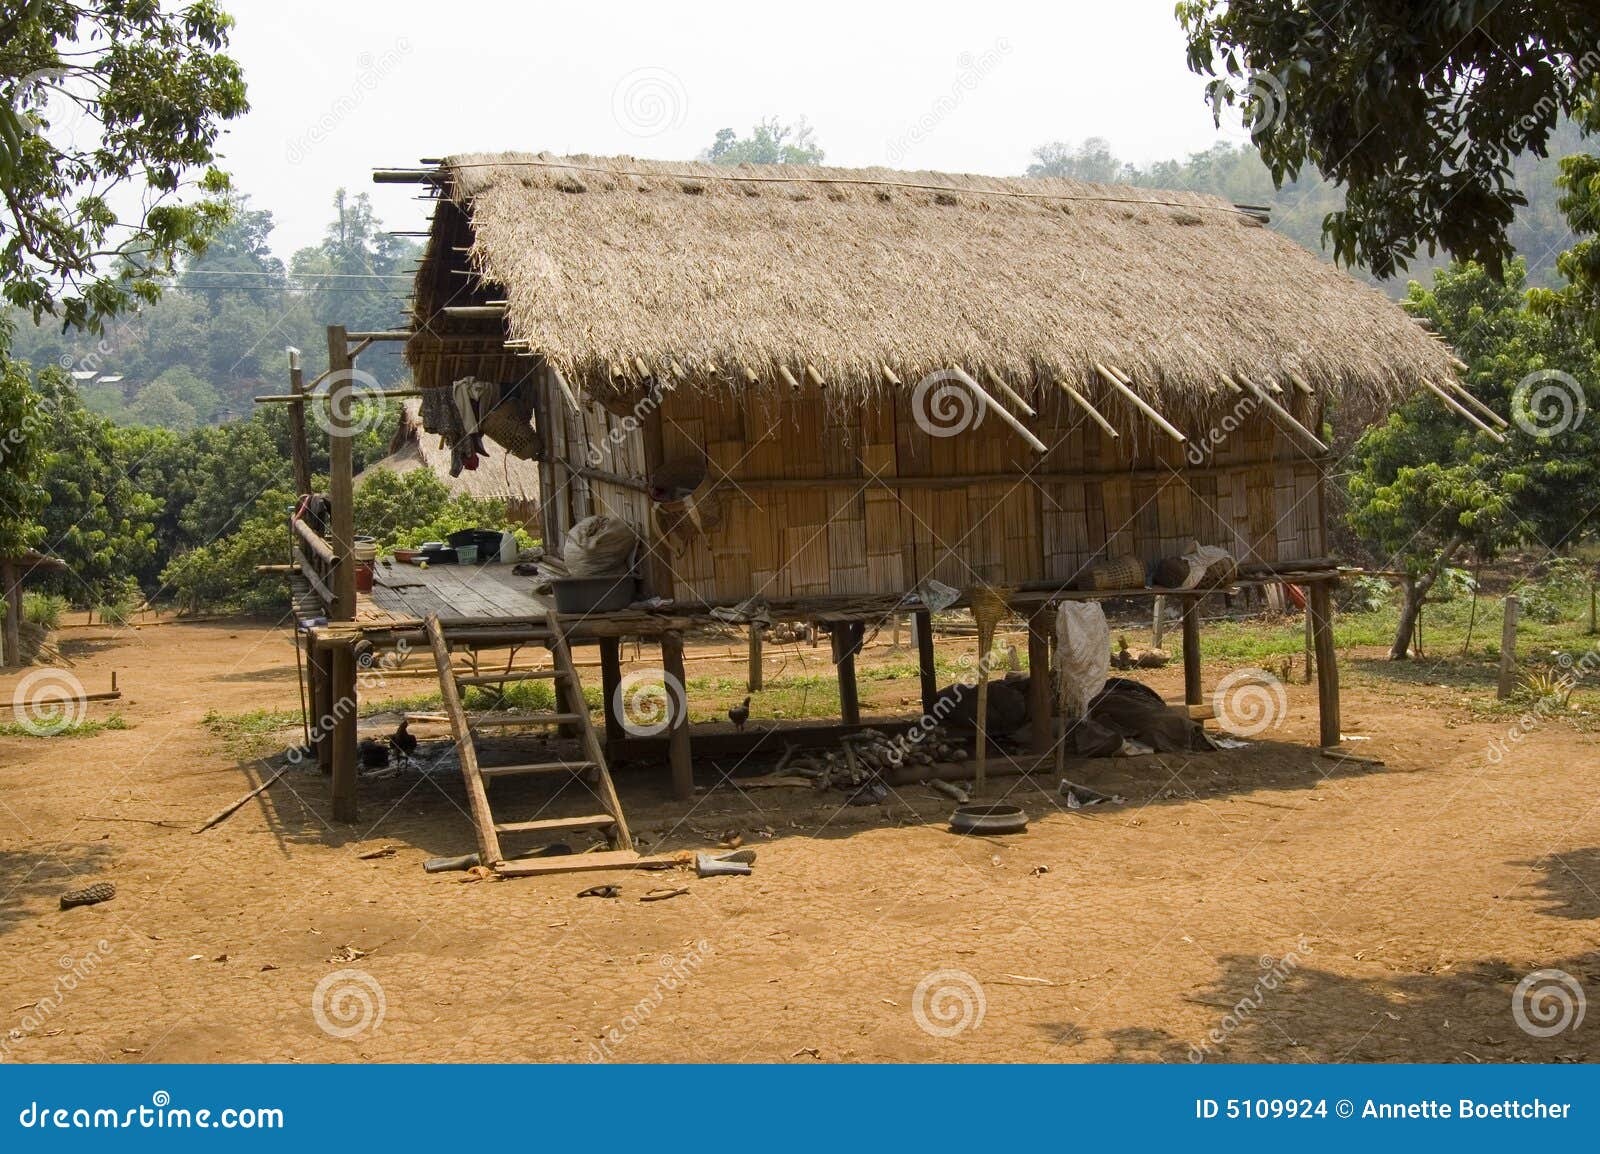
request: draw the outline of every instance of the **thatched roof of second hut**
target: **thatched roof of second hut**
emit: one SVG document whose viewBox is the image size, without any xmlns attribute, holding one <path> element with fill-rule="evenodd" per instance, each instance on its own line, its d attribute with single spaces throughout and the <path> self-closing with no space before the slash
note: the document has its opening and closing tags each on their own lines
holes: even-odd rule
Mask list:
<svg viewBox="0 0 1600 1154">
<path fill-rule="evenodd" d="M 1320 389 L 1355 390 L 1380 400 L 1451 374 L 1449 354 L 1388 299 L 1217 197 L 1070 181 L 789 166 L 740 166 L 509 153 L 456 156 L 442 168 L 448 208 L 470 217 L 471 262 L 487 281 L 505 290 L 508 330 L 576 380 L 597 380 L 635 357 L 725 379 L 736 366 L 770 377 L 778 367 L 814 366 L 831 386 L 881 386 L 886 365 L 908 382 L 951 364 L 990 368 L 1026 380 L 1038 373 L 1083 380 L 1105 361 L 1179 406 L 1223 397 L 1225 373 L 1281 381 L 1294 372 Z M 462 288 L 425 268 L 418 278 L 418 307 L 424 318 Z M 436 225 L 431 256 L 446 239 Z"/>
<path fill-rule="evenodd" d="M 520 460 L 490 438 L 485 438 L 488 455 L 482 459 L 477 470 L 464 470 L 456 477 L 450 475 L 451 451 L 441 445 L 441 437 L 424 430 L 420 418 L 420 401 L 408 398 L 403 403 L 399 421 L 389 446 L 389 455 L 367 467 L 354 479 L 358 488 L 373 471 L 384 470 L 402 474 L 420 468 L 431 470 L 453 495 L 465 495 L 477 500 L 492 500 L 536 506 L 538 501 L 538 467 L 536 462 Z"/>
</svg>

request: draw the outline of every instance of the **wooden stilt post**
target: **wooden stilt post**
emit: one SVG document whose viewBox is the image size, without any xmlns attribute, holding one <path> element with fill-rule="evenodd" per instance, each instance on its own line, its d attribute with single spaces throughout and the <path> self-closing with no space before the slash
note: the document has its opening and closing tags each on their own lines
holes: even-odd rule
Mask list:
<svg viewBox="0 0 1600 1154">
<path fill-rule="evenodd" d="M 311 471 L 305 419 L 304 382 L 300 350 L 290 347 L 288 351 L 290 386 L 290 394 L 298 399 L 288 404 L 288 415 L 294 476 L 297 493 L 303 496 L 311 492 Z"/>
<path fill-rule="evenodd" d="M 1330 582 L 1316 581 L 1308 586 L 1308 613 L 1311 618 L 1316 659 L 1320 726 L 1320 744 L 1325 747 L 1337 745 L 1341 740 L 1341 726 L 1337 663 L 1332 626 Z"/>
<path fill-rule="evenodd" d="M 353 440 L 351 403 L 353 394 L 352 365 L 345 326 L 332 325 L 327 328 L 329 362 L 328 411 L 330 476 L 329 494 L 332 505 L 330 544 L 334 552 L 336 565 L 332 577 L 334 602 L 329 617 L 336 621 L 354 621 L 356 606 L 355 572 L 353 550 L 354 527 L 353 504 Z"/>
<path fill-rule="evenodd" d="M 331 652 L 308 641 L 307 663 L 311 710 L 312 740 L 319 769 L 325 774 L 331 774 L 333 769 L 333 660 Z"/>
<path fill-rule="evenodd" d="M 1029 679 L 1029 710 L 1032 752 L 1041 756 L 1050 750 L 1054 738 L 1051 711 L 1054 694 L 1049 662 L 1052 613 L 1042 609 L 1029 617 L 1028 649 Z"/>
<path fill-rule="evenodd" d="M 661 638 L 662 667 L 667 681 L 668 708 L 671 712 L 668 751 L 674 795 L 677 800 L 687 800 L 693 797 L 693 764 L 688 725 L 683 641 L 681 635 L 674 633 L 664 633 Z"/>
<path fill-rule="evenodd" d="M 923 710 L 925 715 L 934 715 L 938 694 L 938 681 L 935 666 L 935 653 L 931 622 L 931 613 L 926 610 L 918 610 L 913 615 L 913 626 L 918 657 L 919 675 Z"/>
<path fill-rule="evenodd" d="M 604 731 L 608 743 L 623 738 L 625 733 L 617 707 L 617 694 L 621 684 L 621 639 L 616 637 L 603 637 L 599 639 L 602 680 Z"/>
<path fill-rule="evenodd" d="M 356 664 L 353 649 L 342 645 L 333 650 L 332 761 L 332 813 L 335 821 L 354 822 L 358 816 L 357 791 L 358 764 Z"/>
<path fill-rule="evenodd" d="M 1186 597 L 1184 601 L 1182 613 L 1182 629 L 1185 700 L 1188 705 L 1200 705 L 1203 701 L 1202 672 L 1199 633 L 1199 613 L 1201 597 Z"/>
<path fill-rule="evenodd" d="M 1305 615 L 1304 628 L 1304 662 L 1303 683 L 1308 684 L 1312 681 L 1316 664 L 1315 657 L 1315 636 L 1312 616 L 1308 608 Z"/>
<path fill-rule="evenodd" d="M 864 626 L 854 621 L 835 624 L 832 634 L 832 648 L 838 681 L 842 722 L 848 725 L 860 725 L 860 715 L 855 657 L 864 635 Z"/>
<path fill-rule="evenodd" d="M 1497 696 L 1498 700 L 1506 700 L 1511 697 L 1515 689 L 1517 631 L 1520 606 L 1519 598 L 1513 594 L 1504 599 L 1504 611 Z"/>
<path fill-rule="evenodd" d="M 9 559 L 0 560 L 0 584 L 3 588 L 6 611 L 3 626 L 3 640 L 0 644 L 0 666 L 21 666 L 20 633 L 20 624 L 22 612 L 21 575 L 15 563 Z"/>
<path fill-rule="evenodd" d="M 1157 594 L 1154 599 L 1152 626 L 1152 646 L 1157 649 L 1162 648 L 1164 638 L 1166 599 L 1164 595 Z"/>
<path fill-rule="evenodd" d="M 761 691 L 763 684 L 763 670 L 762 666 L 763 628 L 758 622 L 751 622 L 748 626 L 748 663 L 747 690 L 752 693 Z"/>
</svg>

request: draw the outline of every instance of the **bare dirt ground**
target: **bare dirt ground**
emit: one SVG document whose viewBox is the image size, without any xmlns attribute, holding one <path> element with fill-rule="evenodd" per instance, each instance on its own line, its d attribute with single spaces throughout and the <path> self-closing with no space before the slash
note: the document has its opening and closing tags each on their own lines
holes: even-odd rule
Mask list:
<svg viewBox="0 0 1600 1154">
<path fill-rule="evenodd" d="M 735 829 L 759 852 L 751 878 L 611 873 L 477 883 L 422 872 L 424 858 L 472 848 L 459 779 L 408 774 L 363 786 L 360 824 L 331 824 L 324 777 L 303 767 L 214 830 L 194 835 L 195 824 L 263 779 L 261 763 L 239 762 L 201 722 L 205 712 L 297 707 L 293 649 L 286 630 L 243 621 L 119 631 L 74 628 L 57 635 L 89 690 L 105 689 L 115 668 L 126 699 L 92 706 L 91 718 L 120 711 L 130 728 L 71 738 L 0 737 L 0 1031 L 7 1061 L 589 1061 L 1107 1061 L 1264 1060 L 1563 1061 L 1600 1059 L 1600 1015 L 1544 1038 L 1522 1030 L 1513 1014 L 1513 991 L 1529 971 L 1558 968 L 1594 997 L 1600 993 L 1600 758 L 1594 738 L 1546 721 L 1498 760 L 1486 752 L 1506 726 L 1472 721 L 1457 689 L 1384 680 L 1346 662 L 1345 731 L 1371 737 L 1349 748 L 1386 764 L 1337 766 L 1315 755 L 1315 692 L 1293 684 L 1287 721 L 1244 751 L 1074 762 L 1073 778 L 1128 798 L 1128 805 L 1065 813 L 1048 787 L 998 780 L 1034 817 L 1026 835 L 962 839 L 942 826 L 948 803 L 910 786 L 884 806 L 840 807 L 838 794 L 712 787 L 689 806 L 672 803 L 659 770 L 618 774 L 629 818 L 655 849 L 703 848 Z M 60 892 L 102 878 L 117 884 L 115 900 L 61 912 Z M 901 712 L 914 683 L 863 681 L 865 703 Z M 1168 697 L 1181 694 L 1181 673 L 1165 669 L 1148 677 Z M 578 890 L 603 881 L 621 885 L 620 899 L 577 898 Z M 670 880 L 689 895 L 647 904 L 639 895 Z M 19 675 L 0 675 L 0 702 L 9 701 Z"/>
</svg>

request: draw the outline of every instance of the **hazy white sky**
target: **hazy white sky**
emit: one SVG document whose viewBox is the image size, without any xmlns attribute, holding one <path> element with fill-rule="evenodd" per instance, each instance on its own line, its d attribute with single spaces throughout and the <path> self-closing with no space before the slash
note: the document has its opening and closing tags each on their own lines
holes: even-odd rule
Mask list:
<svg viewBox="0 0 1600 1154">
<path fill-rule="evenodd" d="M 320 237 L 336 186 L 370 191 L 388 228 L 421 228 L 426 214 L 411 188 L 371 186 L 369 170 L 459 151 L 519 149 L 690 159 L 725 125 L 744 133 L 761 117 L 808 118 L 831 164 L 1017 174 L 1041 142 L 1103 135 L 1125 160 L 1150 161 L 1205 148 L 1217 138 L 1199 79 L 1187 71 L 1172 0 L 1067 0 L 1055 3 L 815 3 L 803 6 L 750 3 L 511 3 L 498 0 L 339 0 L 317 4 L 263 0 L 230 0 L 238 25 L 232 45 L 245 70 L 253 111 L 233 127 L 222 148 L 239 187 L 277 215 L 275 246 L 282 256 Z"/>
</svg>

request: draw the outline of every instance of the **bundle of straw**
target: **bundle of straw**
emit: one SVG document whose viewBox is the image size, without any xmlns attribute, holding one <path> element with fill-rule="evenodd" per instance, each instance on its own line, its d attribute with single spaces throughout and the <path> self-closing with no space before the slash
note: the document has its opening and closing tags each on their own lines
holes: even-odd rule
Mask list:
<svg viewBox="0 0 1600 1154">
<path fill-rule="evenodd" d="M 986 779 L 988 679 L 988 664 L 996 626 L 1009 615 L 1009 599 L 1015 590 L 1007 588 L 996 588 L 987 584 L 979 584 L 966 592 L 970 610 L 978 631 L 979 653 L 976 715 L 977 734 L 976 747 L 977 763 L 974 784 L 975 794 L 983 791 Z"/>
</svg>

